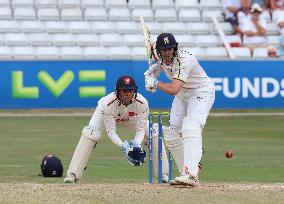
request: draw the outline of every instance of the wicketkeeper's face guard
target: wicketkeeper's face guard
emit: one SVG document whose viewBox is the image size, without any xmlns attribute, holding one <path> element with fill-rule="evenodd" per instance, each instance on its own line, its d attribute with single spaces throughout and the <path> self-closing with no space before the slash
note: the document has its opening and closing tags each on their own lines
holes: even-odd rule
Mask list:
<svg viewBox="0 0 284 204">
<path fill-rule="evenodd" d="M 131 104 L 133 99 L 136 97 L 136 91 L 135 89 L 131 90 L 133 89 L 122 89 L 118 90 L 118 98 L 122 104 L 127 105 Z"/>
<path fill-rule="evenodd" d="M 132 100 L 136 98 L 137 94 L 137 90 L 138 88 L 134 79 L 130 76 L 122 76 L 117 80 L 116 85 L 116 93 L 118 100 L 120 100 L 122 104 L 127 105 L 129 105 L 132 101 Z"/>
</svg>

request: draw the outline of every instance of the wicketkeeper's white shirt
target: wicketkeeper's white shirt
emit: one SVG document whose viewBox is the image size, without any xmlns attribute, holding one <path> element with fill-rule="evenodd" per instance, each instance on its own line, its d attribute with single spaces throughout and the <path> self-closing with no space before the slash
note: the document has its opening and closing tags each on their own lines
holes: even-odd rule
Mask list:
<svg viewBox="0 0 284 204">
<path fill-rule="evenodd" d="M 116 145 L 121 146 L 122 142 L 116 132 L 116 125 L 124 125 L 136 131 L 134 140 L 141 143 L 144 137 L 147 127 L 148 112 L 149 112 L 148 102 L 141 94 L 137 93 L 137 97 L 133 100 L 131 104 L 127 106 L 123 105 L 117 98 L 115 92 L 113 92 L 99 100 L 97 108 L 102 114 L 103 121 L 105 126 L 105 130 L 110 138 Z"/>
</svg>

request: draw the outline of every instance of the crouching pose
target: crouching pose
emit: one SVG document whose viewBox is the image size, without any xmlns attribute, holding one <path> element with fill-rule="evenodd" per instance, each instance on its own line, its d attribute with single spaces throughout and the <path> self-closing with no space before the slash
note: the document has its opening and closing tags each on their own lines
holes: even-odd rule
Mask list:
<svg viewBox="0 0 284 204">
<path fill-rule="evenodd" d="M 116 83 L 116 91 L 109 94 L 98 101 L 98 105 L 88 125 L 83 128 L 81 137 L 77 145 L 67 172 L 67 176 L 64 180 L 65 183 L 73 183 L 79 180 L 82 176 L 85 169 L 86 169 L 87 163 L 93 150 L 95 150 L 97 144 L 102 135 L 102 133 L 106 131 L 108 136 L 115 145 L 122 150 L 128 162 L 134 166 L 140 166 L 145 160 L 146 153 L 141 149 L 141 144 L 147 131 L 147 122 L 149 110 L 148 103 L 146 99 L 141 94 L 137 93 L 137 86 L 135 80 L 130 76 L 121 76 Z M 135 134 L 133 140 L 129 141 L 126 140 L 123 142 L 116 132 L 116 125 L 121 125 L 127 128 L 134 130 Z"/>
<path fill-rule="evenodd" d="M 210 111 L 215 99 L 215 93 L 213 81 L 209 78 L 204 70 L 200 65 L 194 55 L 187 51 L 178 49 L 178 44 L 171 33 L 162 33 L 157 37 L 156 44 L 156 49 L 159 59 L 157 63 L 149 68 L 145 73 L 145 87 L 147 91 L 154 92 L 158 89 L 168 94 L 175 96 L 172 104 L 170 118 L 170 127 L 164 128 L 164 137 L 165 143 L 171 152 L 181 174 L 170 182 L 174 184 L 189 185 L 194 186 L 199 184 L 198 179 L 199 165 L 202 155 L 202 131 Z M 168 83 L 158 81 L 157 78 L 163 70 L 167 76 L 171 81 Z"/>
</svg>

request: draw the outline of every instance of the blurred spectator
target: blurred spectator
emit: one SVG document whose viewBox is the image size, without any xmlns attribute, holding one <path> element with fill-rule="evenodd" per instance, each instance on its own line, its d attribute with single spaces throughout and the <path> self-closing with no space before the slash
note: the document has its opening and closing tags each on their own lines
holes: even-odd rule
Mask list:
<svg viewBox="0 0 284 204">
<path fill-rule="evenodd" d="M 277 24 L 280 29 L 279 47 L 279 57 L 284 57 L 284 11 L 282 11 L 278 16 L 277 20 Z"/>
<path fill-rule="evenodd" d="M 267 54 L 269 58 L 278 58 L 277 48 L 274 46 L 271 45 L 267 47 Z"/>
<path fill-rule="evenodd" d="M 266 43 L 266 31 L 267 23 L 265 17 L 261 14 L 263 10 L 258 4 L 253 4 L 253 5 L 250 11 L 251 11 L 249 15 L 250 17 L 245 18 L 242 25 L 241 30 L 242 30 L 244 34 L 243 39 L 243 44 L 248 47 L 251 51 L 252 52 L 255 47 L 264 47 Z"/>
<path fill-rule="evenodd" d="M 241 38 L 243 34 L 242 30 L 243 24 L 246 19 L 246 18 L 250 18 L 251 1 L 252 0 L 241 0 L 241 8 L 239 12 L 238 11 L 237 16 L 239 27 L 240 32 L 241 34 Z"/>
<path fill-rule="evenodd" d="M 282 35 L 279 39 L 279 46 L 280 44 L 279 51 L 279 55 L 280 57 L 284 57 L 284 35 Z"/>
<path fill-rule="evenodd" d="M 241 7 L 241 0 L 224 0 L 223 3 L 224 17 L 226 22 L 229 22 L 232 26 L 235 33 L 239 33 L 240 32 L 238 24 L 237 15 L 237 13 Z"/>
<path fill-rule="evenodd" d="M 283 35 L 284 35 L 284 11 L 283 11 L 279 13 L 277 18 L 276 22 L 280 30 L 280 34 Z"/>
<path fill-rule="evenodd" d="M 270 0 L 252 0 L 252 4 L 256 3 L 262 7 L 264 9 L 268 8 L 268 5 Z"/>
<path fill-rule="evenodd" d="M 271 10 L 284 10 L 284 0 L 269 0 L 269 5 Z"/>
</svg>

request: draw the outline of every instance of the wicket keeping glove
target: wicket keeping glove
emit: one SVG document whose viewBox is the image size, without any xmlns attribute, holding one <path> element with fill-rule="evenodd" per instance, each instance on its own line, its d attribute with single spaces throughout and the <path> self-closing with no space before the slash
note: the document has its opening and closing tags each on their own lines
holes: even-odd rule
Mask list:
<svg viewBox="0 0 284 204">
<path fill-rule="evenodd" d="M 143 151 L 140 144 L 132 140 L 129 142 L 126 140 L 123 144 L 121 148 L 122 149 L 127 160 L 129 164 L 130 164 L 133 166 L 138 166 L 142 165 L 145 161 L 146 153 L 144 150 Z"/>
<path fill-rule="evenodd" d="M 121 147 L 121 150 L 125 153 L 123 154 L 128 154 L 130 147 L 130 143 L 126 140 L 125 140 Z"/>
</svg>

